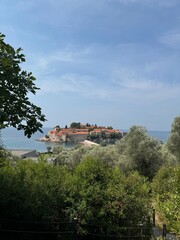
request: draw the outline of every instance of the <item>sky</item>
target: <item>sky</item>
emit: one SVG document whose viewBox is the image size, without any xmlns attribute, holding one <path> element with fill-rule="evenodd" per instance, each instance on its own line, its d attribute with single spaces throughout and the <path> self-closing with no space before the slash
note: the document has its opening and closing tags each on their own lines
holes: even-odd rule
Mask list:
<svg viewBox="0 0 180 240">
<path fill-rule="evenodd" d="M 76 122 L 95 124 L 103 126 L 112 126 L 119 129 L 128 129 L 134 125 L 144 126 L 147 130 L 170 130 L 174 118 L 180 115 L 180 0 L 15 0 L 0 0 L 0 7 L 1 11 L 0 18 L 0 32 L 6 35 L 5 42 L 10 44 L 15 48 L 21 47 L 26 58 L 26 63 L 22 65 L 22 69 L 33 73 L 36 78 L 36 84 L 40 89 L 35 96 L 30 95 L 31 101 L 42 108 L 42 112 L 46 115 L 47 120 L 44 124 L 44 127 L 64 126 Z"/>
</svg>

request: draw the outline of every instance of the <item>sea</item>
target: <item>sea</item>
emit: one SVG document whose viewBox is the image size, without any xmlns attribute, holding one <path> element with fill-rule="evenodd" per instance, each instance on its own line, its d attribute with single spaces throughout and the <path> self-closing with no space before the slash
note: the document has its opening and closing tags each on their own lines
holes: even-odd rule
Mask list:
<svg viewBox="0 0 180 240">
<path fill-rule="evenodd" d="M 24 135 L 23 131 L 19 131 L 14 128 L 7 128 L 2 130 L 1 131 L 0 135 L 1 134 L 0 138 L 3 145 L 6 149 L 34 149 L 38 152 L 46 152 L 49 145 L 52 149 L 55 147 L 62 146 L 66 148 L 71 148 L 75 146 L 77 144 L 73 143 L 67 143 L 47 142 L 42 142 L 37 140 L 44 136 L 53 128 L 43 128 L 43 133 L 38 132 L 36 133 L 29 139 L 25 136 Z M 148 131 L 148 134 L 153 137 L 165 143 L 167 140 L 170 133 L 169 131 Z"/>
</svg>

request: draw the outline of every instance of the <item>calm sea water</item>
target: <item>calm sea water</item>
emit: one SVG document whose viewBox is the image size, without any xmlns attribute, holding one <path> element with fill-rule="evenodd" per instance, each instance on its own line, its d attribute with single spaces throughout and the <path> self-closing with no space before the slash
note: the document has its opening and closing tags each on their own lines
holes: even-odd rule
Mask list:
<svg viewBox="0 0 180 240">
<path fill-rule="evenodd" d="M 72 143 L 66 143 L 48 142 L 44 142 L 36 141 L 40 138 L 44 136 L 48 133 L 49 130 L 52 130 L 52 128 L 43 128 L 43 133 L 38 132 L 36 133 L 29 139 L 26 137 L 25 137 L 23 132 L 21 131 L 17 131 L 16 129 L 12 128 L 8 128 L 1 130 L 1 139 L 3 143 L 4 146 L 8 149 L 35 149 L 39 152 L 43 152 L 47 151 L 47 147 L 50 146 L 53 148 L 59 146 L 63 146 L 67 148 L 70 148 L 76 145 Z"/>
<path fill-rule="evenodd" d="M 36 140 L 47 134 L 49 130 L 53 129 L 51 128 L 43 128 L 43 132 L 45 133 L 39 133 L 41 132 L 36 133 L 29 139 L 26 137 L 24 135 L 22 131 L 17 131 L 16 129 L 12 128 L 7 128 L 1 131 L 1 138 L 3 142 L 3 145 L 8 149 L 35 149 L 39 152 L 43 152 L 47 151 L 47 147 L 50 146 L 53 148 L 54 147 L 60 146 L 60 145 L 67 148 L 71 148 L 71 147 L 75 146 L 75 144 L 69 143 L 57 143 L 41 142 Z M 166 142 L 169 135 L 169 132 L 167 131 L 148 131 L 149 135 L 154 137 L 161 141 Z"/>
</svg>

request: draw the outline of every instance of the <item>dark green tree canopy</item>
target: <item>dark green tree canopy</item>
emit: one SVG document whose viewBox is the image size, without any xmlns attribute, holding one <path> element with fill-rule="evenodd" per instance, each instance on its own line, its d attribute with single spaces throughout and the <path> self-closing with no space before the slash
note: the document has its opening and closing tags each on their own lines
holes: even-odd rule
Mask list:
<svg viewBox="0 0 180 240">
<path fill-rule="evenodd" d="M 4 35 L 0 33 L 0 129 L 10 126 L 17 128 L 19 130 L 23 130 L 25 135 L 30 138 L 33 133 L 37 131 L 42 132 L 42 122 L 46 121 L 45 116 L 41 113 L 41 108 L 31 103 L 28 97 L 28 94 L 31 93 L 35 95 L 37 90 L 40 90 L 36 86 L 34 82 L 36 80 L 32 73 L 27 71 L 21 70 L 20 64 L 25 63 L 25 56 L 21 53 L 22 49 L 18 48 L 16 51 L 11 45 L 4 43 Z"/>
<path fill-rule="evenodd" d="M 81 127 L 81 123 L 79 122 L 73 122 L 70 124 L 70 128 L 75 128 L 80 129 Z"/>
</svg>

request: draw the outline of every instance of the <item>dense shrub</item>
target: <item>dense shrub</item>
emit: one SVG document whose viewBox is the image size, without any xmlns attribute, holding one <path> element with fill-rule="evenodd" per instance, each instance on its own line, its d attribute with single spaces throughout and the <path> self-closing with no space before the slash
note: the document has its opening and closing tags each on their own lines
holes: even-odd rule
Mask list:
<svg viewBox="0 0 180 240">
<path fill-rule="evenodd" d="M 155 206 L 161 217 L 163 221 L 163 223 L 166 223 L 168 230 L 175 233 L 180 235 L 180 207 L 179 209 L 180 203 L 180 166 L 172 167 L 163 166 L 159 171 L 154 179 L 152 184 L 153 194 L 153 198 Z"/>
</svg>

